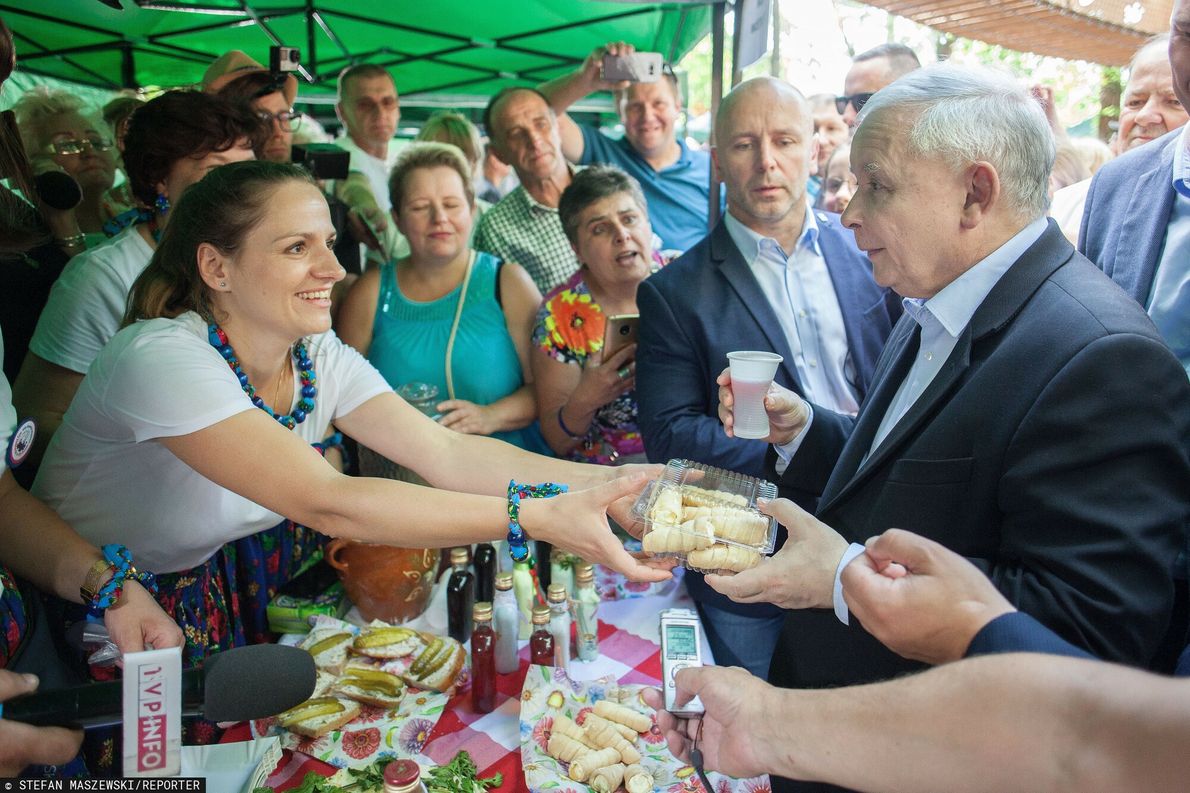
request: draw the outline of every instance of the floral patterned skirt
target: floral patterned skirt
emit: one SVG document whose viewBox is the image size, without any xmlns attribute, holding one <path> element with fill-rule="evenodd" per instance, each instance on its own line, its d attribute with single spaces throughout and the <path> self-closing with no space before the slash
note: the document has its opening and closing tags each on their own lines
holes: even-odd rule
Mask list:
<svg viewBox="0 0 1190 793">
<path fill-rule="evenodd" d="M 274 527 L 226 544 L 204 563 L 190 570 L 159 575 L 157 599 L 165 612 L 174 618 L 184 632 L 185 642 L 182 652 L 182 667 L 187 668 L 201 664 L 209 654 L 241 646 L 272 641 L 275 637 L 268 629 L 266 609 L 277 590 L 320 556 L 326 536 L 287 520 Z M 118 731 L 99 730 L 87 732 L 85 749 L 89 768 L 98 775 L 118 774 L 121 756 Z M 222 733 L 213 722 L 194 718 L 183 722 L 182 742 L 187 745 L 206 744 L 217 742 Z M 111 667 L 104 670 L 92 670 L 93 677 L 111 679 Z"/>
</svg>

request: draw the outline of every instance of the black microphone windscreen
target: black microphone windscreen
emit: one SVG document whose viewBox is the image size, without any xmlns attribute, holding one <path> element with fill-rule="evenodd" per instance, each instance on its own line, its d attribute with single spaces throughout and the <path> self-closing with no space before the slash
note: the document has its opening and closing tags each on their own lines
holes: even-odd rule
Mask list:
<svg viewBox="0 0 1190 793">
<path fill-rule="evenodd" d="M 261 644 L 242 647 L 211 655 L 204 661 L 205 689 L 203 715 L 209 720 L 219 722 L 244 721 L 272 716 L 289 709 L 310 698 L 315 688 L 316 672 L 313 657 L 306 651 L 295 647 L 272 644 Z"/>
<path fill-rule="evenodd" d="M 56 210 L 66 210 L 73 209 L 81 203 L 83 196 L 80 186 L 71 176 L 63 172 L 51 170 L 38 174 L 34 177 L 34 186 L 43 202 Z"/>
</svg>

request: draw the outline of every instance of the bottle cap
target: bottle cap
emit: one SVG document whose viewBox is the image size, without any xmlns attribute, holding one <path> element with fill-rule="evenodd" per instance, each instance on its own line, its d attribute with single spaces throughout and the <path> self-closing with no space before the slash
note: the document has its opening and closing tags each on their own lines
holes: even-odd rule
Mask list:
<svg viewBox="0 0 1190 793">
<path fill-rule="evenodd" d="M 532 624 L 537 625 L 548 625 L 550 620 L 551 613 L 547 605 L 538 605 L 534 607 L 532 614 Z"/>
<path fill-rule="evenodd" d="M 496 574 L 494 580 L 495 589 L 501 591 L 511 590 L 513 587 L 513 577 L 511 571 L 505 571 Z"/>
<path fill-rule="evenodd" d="M 463 564 L 464 565 L 469 563 L 470 559 L 470 552 L 468 548 L 464 547 L 458 547 L 452 549 L 450 553 L 450 563 L 453 565 Z"/>
<path fill-rule="evenodd" d="M 481 601 L 475 603 L 473 607 L 473 621 L 491 621 L 493 614 L 493 610 L 491 602 Z"/>
<path fill-rule="evenodd" d="M 385 766 L 383 774 L 385 785 L 397 787 L 407 786 L 417 783 L 420 779 L 420 767 L 416 762 L 408 759 L 400 759 L 390 762 Z"/>
<path fill-rule="evenodd" d="M 575 578 L 576 584 L 594 583 L 594 570 L 592 564 L 583 562 L 575 567 Z"/>
<path fill-rule="evenodd" d="M 560 583 L 553 583 L 548 587 L 547 596 L 547 600 L 552 603 L 555 602 L 564 602 L 569 598 L 564 584 Z"/>
</svg>

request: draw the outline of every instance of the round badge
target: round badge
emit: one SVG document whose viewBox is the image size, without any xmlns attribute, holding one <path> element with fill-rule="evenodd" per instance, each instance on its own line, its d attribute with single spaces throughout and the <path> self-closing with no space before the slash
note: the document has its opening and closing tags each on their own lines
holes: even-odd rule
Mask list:
<svg viewBox="0 0 1190 793">
<path fill-rule="evenodd" d="M 35 420 L 27 419 L 18 425 L 12 436 L 7 450 L 6 457 L 9 468 L 16 468 L 24 462 L 32 448 L 34 438 L 36 434 Z"/>
</svg>

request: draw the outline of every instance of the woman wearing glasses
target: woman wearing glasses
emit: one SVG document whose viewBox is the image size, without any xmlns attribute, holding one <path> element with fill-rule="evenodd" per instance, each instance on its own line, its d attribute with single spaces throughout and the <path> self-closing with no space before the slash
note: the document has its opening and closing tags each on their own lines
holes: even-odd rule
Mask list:
<svg viewBox="0 0 1190 793">
<path fill-rule="evenodd" d="M 222 99 L 196 92 L 167 92 L 135 111 L 125 142 L 124 161 L 133 194 L 142 205 L 134 223 L 104 243 L 73 258 L 54 285 L 29 345 L 29 350 L 13 388 L 13 400 L 20 415 L 34 418 L 38 424 L 37 440 L 27 466 L 34 466 L 59 424 L 92 360 L 119 328 L 132 283 L 149 262 L 161 233 L 170 221 L 170 207 L 188 187 L 220 164 L 254 158 L 253 146 L 262 128 L 254 114 Z"/>
<path fill-rule="evenodd" d="M 26 93 L 14 107 L 27 155 L 36 173 L 54 170 L 64 172 L 77 182 L 82 192 L 82 201 L 75 209 L 80 235 L 62 241 L 72 243 L 70 252 L 75 253 L 103 241 L 102 228 L 111 217 L 104 207 L 104 196 L 114 183 L 116 154 L 111 132 L 102 120 L 84 112 L 82 101 L 73 95 L 59 90 L 50 91 L 42 87 Z"/>
<path fill-rule="evenodd" d="M 202 82 L 202 91 L 233 101 L 247 104 L 267 128 L 267 137 L 259 152 L 259 158 L 273 162 L 290 163 L 293 133 L 300 127 L 301 117 L 293 108 L 297 93 L 297 81 L 293 74 L 274 75 L 242 51 L 233 50 L 220 57 L 207 69 Z"/>
</svg>

